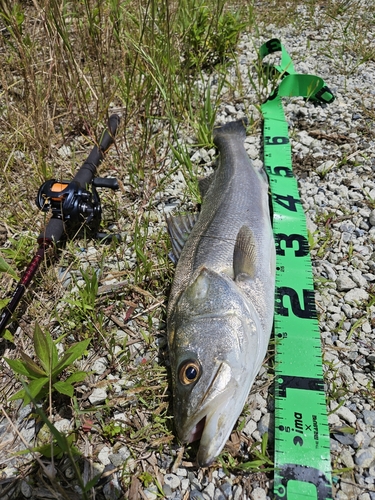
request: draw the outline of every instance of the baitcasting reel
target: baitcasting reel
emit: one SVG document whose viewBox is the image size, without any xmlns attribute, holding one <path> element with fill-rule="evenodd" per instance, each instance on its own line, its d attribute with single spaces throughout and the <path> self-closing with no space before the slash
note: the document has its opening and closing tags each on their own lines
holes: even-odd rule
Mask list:
<svg viewBox="0 0 375 500">
<path fill-rule="evenodd" d="M 43 183 L 38 192 L 36 200 L 36 204 L 39 209 L 44 212 L 52 211 L 52 218 L 58 219 L 62 220 L 65 224 L 68 234 L 74 234 L 83 227 L 88 229 L 91 236 L 101 239 L 109 236 L 98 232 L 101 220 L 102 210 L 99 195 L 96 188 L 101 187 L 116 190 L 119 188 L 117 179 L 111 178 L 94 178 L 91 184 L 92 192 L 81 187 L 79 183 L 75 181 L 59 181 L 55 179 L 51 179 Z"/>
</svg>

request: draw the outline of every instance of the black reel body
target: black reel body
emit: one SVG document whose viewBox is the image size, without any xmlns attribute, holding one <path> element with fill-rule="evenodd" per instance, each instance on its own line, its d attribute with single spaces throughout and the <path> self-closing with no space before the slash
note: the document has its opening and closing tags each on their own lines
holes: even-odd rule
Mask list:
<svg viewBox="0 0 375 500">
<path fill-rule="evenodd" d="M 36 204 L 39 209 L 44 212 L 52 212 L 52 218 L 58 219 L 64 222 L 65 229 L 69 237 L 83 229 L 88 230 L 91 237 L 96 237 L 103 238 L 102 234 L 98 232 L 101 220 L 102 210 L 99 196 L 96 187 L 102 187 L 109 188 L 114 190 L 119 188 L 117 180 L 110 178 L 95 178 L 91 184 L 92 191 L 82 188 L 80 184 L 74 180 L 70 181 L 59 181 L 55 179 L 51 179 L 43 183 L 38 192 Z"/>
</svg>

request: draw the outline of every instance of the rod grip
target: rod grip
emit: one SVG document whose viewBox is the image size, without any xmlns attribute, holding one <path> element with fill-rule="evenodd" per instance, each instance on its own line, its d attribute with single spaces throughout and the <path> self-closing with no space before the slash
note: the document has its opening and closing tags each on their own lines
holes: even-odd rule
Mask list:
<svg viewBox="0 0 375 500">
<path fill-rule="evenodd" d="M 120 120 L 119 116 L 115 114 L 112 114 L 109 119 L 108 123 L 108 127 L 104 132 L 99 142 L 99 145 L 95 145 L 88 157 L 75 176 L 73 180 L 79 183 L 82 188 L 86 188 L 92 181 L 96 174 L 97 169 L 104 158 L 105 154 L 114 141 L 114 139 Z"/>
<path fill-rule="evenodd" d="M 51 242 L 58 243 L 62 238 L 64 234 L 64 222 L 60 219 L 53 217 L 51 217 L 48 222 L 43 232 L 39 236 L 37 241 L 40 245 L 43 241 L 47 242 Z"/>
</svg>

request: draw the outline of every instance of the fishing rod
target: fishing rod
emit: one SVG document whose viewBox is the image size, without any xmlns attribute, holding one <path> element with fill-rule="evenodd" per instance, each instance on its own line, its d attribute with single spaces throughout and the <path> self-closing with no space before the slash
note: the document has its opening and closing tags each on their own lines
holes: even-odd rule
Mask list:
<svg viewBox="0 0 375 500">
<path fill-rule="evenodd" d="M 52 212 L 51 217 L 43 232 L 39 236 L 37 240 L 39 247 L 36 253 L 24 272 L 14 291 L 10 301 L 5 307 L 0 317 L 0 334 L 3 332 L 17 306 L 38 269 L 48 249 L 63 241 L 66 237 L 75 235 L 83 228 L 88 230 L 90 237 L 101 239 L 108 238 L 108 235 L 98 232 L 101 220 L 101 205 L 99 196 L 96 188 L 100 187 L 115 190 L 119 188 L 117 180 L 113 178 L 103 178 L 95 177 L 97 169 L 103 160 L 108 149 L 113 143 L 120 120 L 118 115 L 114 114 L 109 117 L 108 127 L 103 133 L 98 145 L 94 146 L 88 157 L 71 181 L 59 181 L 55 179 L 50 179 L 43 183 L 38 192 L 36 204 L 42 212 Z"/>
</svg>

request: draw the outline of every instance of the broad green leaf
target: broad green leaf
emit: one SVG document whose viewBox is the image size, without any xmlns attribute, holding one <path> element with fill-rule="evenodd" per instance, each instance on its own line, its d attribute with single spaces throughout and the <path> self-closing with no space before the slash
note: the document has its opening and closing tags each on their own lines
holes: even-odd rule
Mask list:
<svg viewBox="0 0 375 500">
<path fill-rule="evenodd" d="M 4 258 L 0 257 L 0 272 L 4 272 L 8 274 L 14 278 L 16 280 L 18 280 L 18 275 L 16 271 L 6 262 Z"/>
<path fill-rule="evenodd" d="M 12 396 L 9 400 L 23 399 L 23 406 L 27 405 L 31 400 L 38 401 L 40 395 L 44 387 L 48 384 L 49 380 L 47 376 L 43 378 L 40 378 L 36 380 L 32 380 L 28 386 L 23 382 L 24 388 Z"/>
<path fill-rule="evenodd" d="M 4 339 L 12 343 L 14 343 L 14 337 L 11 332 L 7 329 L 6 329 L 3 336 Z M 0 306 L 2 309 L 1 305 Z"/>
<path fill-rule="evenodd" d="M 38 452 L 47 458 L 51 458 L 52 454 L 56 458 L 62 458 L 63 454 L 68 454 L 69 451 L 72 451 L 74 455 L 80 455 L 79 451 L 73 446 L 73 442 L 77 439 L 75 434 L 73 433 L 68 436 L 60 433 L 61 437 L 62 437 L 61 441 L 65 441 L 63 447 L 58 444 L 56 439 L 53 440 L 52 446 L 49 444 L 42 445 L 38 447 L 32 449 L 33 452 Z M 58 432 L 56 428 L 57 433 Z"/>
<path fill-rule="evenodd" d="M 57 360 L 58 356 L 56 347 L 49 333 L 50 332 L 43 332 L 40 327 L 36 323 L 34 334 L 34 343 L 35 351 L 43 367 L 49 375 L 52 371 L 53 367 L 57 364 Z"/>
<path fill-rule="evenodd" d="M 43 388 L 49 384 L 49 379 L 48 377 L 44 377 L 44 378 L 33 380 L 25 387 L 25 391 L 29 393 L 30 401 L 32 397 L 34 400 L 38 400 L 38 398 Z"/>
<path fill-rule="evenodd" d="M 71 346 L 64 354 L 62 358 L 59 362 L 54 368 L 52 374 L 52 378 L 53 378 L 63 371 L 67 367 L 70 365 L 83 354 L 92 339 L 87 339 L 77 343 Z"/>
<path fill-rule="evenodd" d="M 67 383 L 73 384 L 78 382 L 82 382 L 87 377 L 88 373 L 83 371 L 78 371 L 70 375 L 66 380 Z"/>
<path fill-rule="evenodd" d="M 19 360 L 9 359 L 5 357 L 3 359 L 8 363 L 10 367 L 13 371 L 14 372 L 21 375 L 30 376 L 29 372 L 22 361 Z"/>
<path fill-rule="evenodd" d="M 21 352 L 20 354 L 23 361 L 24 367 L 28 370 L 28 374 L 29 378 L 38 378 L 47 376 L 47 373 L 25 353 Z"/>
<path fill-rule="evenodd" d="M 26 393 L 24 389 L 22 389 L 9 398 L 9 401 L 21 399 L 23 400 L 23 406 L 26 406 L 27 403 L 25 401 Z"/>
<path fill-rule="evenodd" d="M 40 454 L 47 458 L 51 458 L 52 454 L 54 458 L 61 458 L 63 453 L 63 452 L 59 446 L 55 443 L 54 443 L 52 447 L 51 444 L 47 444 L 33 448 L 32 451 Z"/>
<path fill-rule="evenodd" d="M 73 396 L 74 390 L 73 386 L 69 383 L 64 381 L 59 381 L 53 384 L 53 388 L 54 388 L 60 393 L 68 396 L 71 397 Z"/>
</svg>

